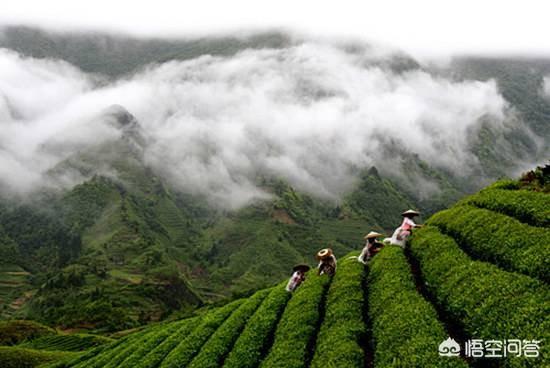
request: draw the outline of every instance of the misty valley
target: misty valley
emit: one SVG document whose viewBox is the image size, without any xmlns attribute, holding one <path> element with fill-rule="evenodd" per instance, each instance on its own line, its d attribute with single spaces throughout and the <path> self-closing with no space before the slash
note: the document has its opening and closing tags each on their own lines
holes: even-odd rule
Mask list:
<svg viewBox="0 0 550 368">
<path fill-rule="evenodd" d="M 442 63 L 425 63 L 401 51 L 356 41 L 315 39 L 282 32 L 196 38 L 137 38 L 97 33 L 66 33 L 16 26 L 0 28 L 0 366 L 13 367 L 315 367 L 324 365 L 346 367 L 485 366 L 473 357 L 443 360 L 436 347 L 450 335 L 461 344 L 472 338 L 542 339 L 541 359 L 507 359 L 499 367 L 543 367 L 549 360 L 550 161 L 550 58 L 460 56 Z M 417 209 L 422 228 L 413 230 L 408 246 L 387 245 L 365 265 L 356 261 L 370 230 L 390 239 L 407 209 Z M 316 274 L 316 253 L 329 247 L 338 259 L 335 276 Z M 296 264 L 313 267 L 293 294 L 283 289 Z"/>
</svg>

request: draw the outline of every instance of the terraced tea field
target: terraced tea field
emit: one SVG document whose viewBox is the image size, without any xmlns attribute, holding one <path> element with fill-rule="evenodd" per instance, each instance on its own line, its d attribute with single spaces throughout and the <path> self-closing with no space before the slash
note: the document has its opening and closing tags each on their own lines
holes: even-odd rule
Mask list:
<svg viewBox="0 0 550 368">
<path fill-rule="evenodd" d="M 28 280 L 30 273 L 15 265 L 3 264 L 5 265 L 0 265 L 0 316 L 4 318 L 8 318 L 15 314 L 24 304 L 32 294 L 30 290 L 30 285 Z"/>
<path fill-rule="evenodd" d="M 152 326 L 114 341 L 94 345 L 78 355 L 65 356 L 48 367 L 92 368 L 97 367 L 173 368 L 180 367 L 259 367 L 263 368 L 354 367 L 550 367 L 550 289 L 548 285 L 550 265 L 550 195 L 501 185 L 494 185 L 429 218 L 424 228 L 416 230 L 407 249 L 388 245 L 366 266 L 356 261 L 357 252 L 340 256 L 335 277 L 317 276 L 314 270 L 309 272 L 304 283 L 292 295 L 284 290 L 285 282 L 192 318 Z M 472 357 L 464 352 L 465 342 L 476 339 L 489 340 L 538 340 L 538 358 L 510 352 L 506 358 Z M 37 339 L 20 346 L 49 351 L 48 341 L 66 351 L 79 351 L 62 347 L 73 343 L 54 336 Z M 438 346 L 449 337 L 459 342 L 462 352 L 458 357 L 440 356 Z"/>
</svg>

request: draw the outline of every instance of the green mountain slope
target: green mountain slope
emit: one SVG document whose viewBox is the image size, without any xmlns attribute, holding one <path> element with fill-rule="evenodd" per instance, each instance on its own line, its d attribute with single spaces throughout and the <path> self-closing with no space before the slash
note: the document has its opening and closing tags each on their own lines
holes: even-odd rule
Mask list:
<svg viewBox="0 0 550 368">
<path fill-rule="evenodd" d="M 10 48 L 24 55 L 40 58 L 52 58 L 65 60 L 87 72 L 102 74 L 114 77 L 122 77 L 142 69 L 146 64 L 159 63 L 170 60 L 187 60 L 206 54 L 225 56 L 230 56 L 245 48 L 282 47 L 291 43 L 290 38 L 283 34 L 274 32 L 268 32 L 248 37 L 229 37 L 178 39 L 142 39 L 126 36 L 119 36 L 97 33 L 73 33 L 49 32 L 34 28 L 19 26 L 0 28 L 0 47 Z"/>
<path fill-rule="evenodd" d="M 225 211 L 213 206 L 204 198 L 175 190 L 144 163 L 143 154 L 146 144 L 139 125 L 123 107 L 115 106 L 105 112 L 111 123 L 121 131 L 121 137 L 94 147 L 88 147 L 54 167 L 48 174 L 54 182 L 70 174 L 89 178 L 83 182 L 65 191 L 46 191 L 23 205 L 15 200 L 2 201 L 0 215 L 0 250 L 3 254 L 0 295 L 6 302 L 2 310 L 2 318 L 31 318 L 64 328 L 80 328 L 98 330 L 119 330 L 166 318 L 171 312 L 185 313 L 204 302 L 247 295 L 286 276 L 288 265 L 308 261 L 320 248 L 329 246 L 342 255 L 363 243 L 363 234 L 372 228 L 380 230 L 397 225 L 391 222 L 405 208 L 414 206 L 412 200 L 390 181 L 382 178 L 374 168 L 362 174 L 356 188 L 339 204 L 325 201 L 297 191 L 282 180 L 265 177 L 258 178 L 258 185 L 272 195 L 272 199 L 257 202 L 236 211 Z"/>
<path fill-rule="evenodd" d="M 309 261 L 318 249 L 329 246 L 339 254 L 345 254 L 361 246 L 364 234 L 372 229 L 389 232 L 398 224 L 400 212 L 405 208 L 416 207 L 428 214 L 459 198 L 463 192 L 449 174 L 434 169 L 415 156 L 407 156 L 406 152 L 393 152 L 402 159 L 408 175 L 407 180 L 399 180 L 381 175 L 375 167 L 358 173 L 356 186 L 337 204 L 298 191 L 285 182 L 273 177 L 258 176 L 256 184 L 271 195 L 271 199 L 259 201 L 235 211 L 221 210 L 203 197 L 178 190 L 145 163 L 144 154 L 148 143 L 140 125 L 132 115 L 121 106 L 113 106 L 103 112 L 103 119 L 120 132 L 119 136 L 96 146 L 88 146 L 47 172 L 51 182 L 62 181 L 69 177 L 83 177 L 82 183 L 65 190 L 45 190 L 35 197 L 25 200 L 10 199 L 0 201 L 0 273 L 0 297 L 2 301 L 1 318 L 32 318 L 58 327 L 105 331 L 125 329 L 164 319 L 174 313 L 184 316 L 203 303 L 245 296 L 286 276 L 290 265 Z M 427 198 L 413 191 L 415 179 L 435 182 L 441 191 Z"/>
<path fill-rule="evenodd" d="M 106 113 L 113 114 L 123 134 L 120 139 L 81 151 L 77 156 L 70 157 L 48 173 L 54 179 L 72 171 L 91 178 L 68 191 L 46 191 L 25 206 L 13 201 L 5 201 L 0 216 L 4 236 L 0 248 L 3 252 L 13 254 L 3 259 L 2 274 L 13 277 L 27 273 L 26 285 L 21 281 L 19 297 L 13 292 L 5 296 L 11 301 L 20 299 L 28 293 L 22 305 L 16 308 L 4 307 L 3 317 L 16 316 L 38 319 L 57 326 L 115 330 L 136 326 L 151 320 L 158 320 L 175 310 L 197 307 L 202 300 L 190 286 L 177 261 L 170 257 L 167 251 L 169 245 L 186 240 L 192 233 L 191 220 L 170 221 L 169 216 L 181 218 L 192 209 L 191 203 L 180 211 L 173 196 L 142 162 L 139 129 L 131 115 L 117 107 Z M 116 172 L 117 179 L 98 174 L 98 168 L 106 165 Z M 18 274 L 16 267 L 23 268 Z"/>
<path fill-rule="evenodd" d="M 221 307 L 208 310 L 194 318 L 155 325 L 79 356 L 62 359 L 52 367 L 112 367 L 299 367 L 318 366 L 373 367 L 460 367 L 496 364 L 500 367 L 541 367 L 550 364 L 548 345 L 541 343 L 539 357 L 474 358 L 438 356 L 438 345 L 451 336 L 463 346 L 468 339 L 533 339 L 545 342 L 549 337 L 550 323 L 547 310 L 550 303 L 550 288 L 545 280 L 511 271 L 507 265 L 488 255 L 498 249 L 498 244 L 480 249 L 480 253 L 471 253 L 461 238 L 447 235 L 442 232 L 446 218 L 436 213 L 422 229 L 416 230 L 411 243 L 405 250 L 389 244 L 366 266 L 356 261 L 356 251 L 339 258 L 335 277 L 318 276 L 314 270 L 309 272 L 304 283 L 292 294 L 285 292 L 283 283 Z M 518 188 L 524 184 L 508 182 L 496 184 L 457 204 L 455 208 L 465 208 L 471 211 L 489 195 L 498 196 L 498 203 L 486 214 L 494 220 L 504 216 L 510 221 L 522 221 L 547 212 L 547 193 Z M 532 199 L 536 194 L 539 207 L 534 211 L 524 205 Z M 544 242 L 543 238 L 524 234 L 523 241 Z M 506 222 L 501 225 L 511 233 L 515 222 Z M 523 224 L 548 233 L 550 227 Z M 527 211 L 529 217 L 511 217 Z"/>
</svg>

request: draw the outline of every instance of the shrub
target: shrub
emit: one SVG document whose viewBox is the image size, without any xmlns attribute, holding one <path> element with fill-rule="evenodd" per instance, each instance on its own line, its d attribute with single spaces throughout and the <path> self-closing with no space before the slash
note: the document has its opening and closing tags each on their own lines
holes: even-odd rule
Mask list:
<svg viewBox="0 0 550 368">
<path fill-rule="evenodd" d="M 493 189 L 497 189 L 516 190 L 521 188 L 520 183 L 516 180 L 507 179 L 503 179 L 493 183 L 485 188 L 486 189 L 488 190 Z"/>
<path fill-rule="evenodd" d="M 140 335 L 130 340 L 124 344 L 124 348 L 117 354 L 112 355 L 108 360 L 104 361 L 101 367 L 106 368 L 112 368 L 116 367 L 134 352 L 141 346 L 147 343 L 150 339 L 154 337 L 158 331 L 160 329 L 164 327 L 163 325 L 157 325 L 144 331 L 143 334 L 137 334 Z"/>
<path fill-rule="evenodd" d="M 0 345 L 13 345 L 18 344 L 26 340 L 31 340 L 39 337 L 56 334 L 55 330 L 49 327 L 32 321 L 20 320 L 12 320 L 10 321 L 0 321 Z"/>
<path fill-rule="evenodd" d="M 65 368 L 74 367 L 86 360 L 88 360 L 96 356 L 102 352 L 106 347 L 105 345 L 100 345 L 85 352 L 77 353 L 73 356 L 66 357 L 54 363 L 48 364 L 42 368 Z"/>
<path fill-rule="evenodd" d="M 237 308 L 245 301 L 243 300 L 238 300 L 214 310 L 205 315 L 200 324 L 175 348 L 170 352 L 160 365 L 161 368 L 177 368 L 187 366 L 208 339 L 231 314 Z"/>
<path fill-rule="evenodd" d="M 188 334 L 192 332 L 199 322 L 201 320 L 197 317 L 184 320 L 177 331 L 167 338 L 164 341 L 154 348 L 144 357 L 140 363 L 136 365 L 136 368 L 152 368 L 158 366 L 163 359 L 182 341 L 186 338 Z"/>
<path fill-rule="evenodd" d="M 522 222 L 535 226 L 550 227 L 550 195 L 545 193 L 526 190 L 516 190 L 494 189 L 489 188 L 482 191 L 475 195 L 469 197 L 462 202 L 501 213 L 515 218 Z"/>
<path fill-rule="evenodd" d="M 455 320 L 461 323 L 466 333 L 472 338 L 491 339 L 533 339 L 550 341 L 550 319 L 548 319 L 548 304 L 550 300 L 550 290 L 546 284 L 527 276 L 515 273 L 506 272 L 491 264 L 472 260 L 463 252 L 452 238 L 441 233 L 435 227 L 425 226 L 414 235 L 411 244 L 411 250 L 414 257 L 419 261 L 426 284 L 435 297 L 437 304 Z M 508 367 L 542 366 L 540 360 L 515 358 L 509 358 L 504 365 Z M 550 345 L 542 343 L 540 353 L 548 359 Z"/>
<path fill-rule="evenodd" d="M 305 282 L 295 291 L 287 306 L 284 311 L 276 330 L 274 342 L 268 355 L 261 365 L 262 368 L 281 367 L 287 368 L 298 367 L 306 367 L 307 362 L 311 359 L 310 344 L 315 337 L 319 326 L 322 303 L 331 279 L 328 277 L 319 277 L 316 270 L 312 270 L 307 274 Z"/>
<path fill-rule="evenodd" d="M 337 271 L 328 292 L 324 318 L 316 342 L 315 352 L 310 367 L 364 367 L 364 352 L 359 342 L 365 335 L 365 324 L 363 318 L 364 297 L 362 288 L 365 266 L 355 259 L 351 259 L 347 257 L 339 262 Z"/>
<path fill-rule="evenodd" d="M 452 236 L 478 258 L 495 263 L 508 270 L 516 271 L 539 278 L 546 281 L 550 280 L 550 229 L 534 227 L 524 224 L 513 218 L 494 212 L 465 205 L 461 205 L 438 213 L 431 217 L 427 224 L 438 226 L 444 233 Z"/>
<path fill-rule="evenodd" d="M 369 314 L 372 321 L 372 334 L 375 348 L 374 365 L 384 367 L 424 367 L 434 365 L 438 367 L 467 367 L 466 363 L 459 358 L 438 357 L 438 346 L 448 336 L 438 319 L 435 309 L 417 292 L 409 264 L 401 248 L 394 246 L 386 246 L 373 258 L 367 279 Z"/>
<path fill-rule="evenodd" d="M 112 339 L 101 336 L 88 334 L 71 334 L 67 335 L 55 335 L 42 337 L 20 345 L 22 347 L 44 350 L 59 351 L 80 351 L 104 344 L 107 344 L 114 341 Z"/>
<path fill-rule="evenodd" d="M 248 368 L 257 367 L 270 345 L 272 336 L 276 327 L 277 323 L 288 300 L 291 295 L 285 289 L 286 281 L 272 289 L 270 293 L 247 323 L 245 328 L 237 340 L 232 350 L 229 354 L 224 364 L 224 367 L 235 368 Z"/>
<path fill-rule="evenodd" d="M 0 347 L 0 367 L 5 368 L 31 368 L 68 357 L 75 353 L 42 351 L 17 347 Z"/>
<path fill-rule="evenodd" d="M 153 328 L 148 328 L 126 336 L 116 341 L 103 349 L 96 355 L 88 359 L 83 360 L 79 359 L 73 364 L 72 361 L 70 367 L 85 368 L 102 368 L 111 361 L 115 359 L 126 350 L 129 345 L 142 338 L 150 332 Z"/>
<path fill-rule="evenodd" d="M 143 358 L 146 355 L 153 349 L 160 344 L 167 338 L 179 329 L 186 321 L 178 321 L 164 326 L 151 334 L 148 334 L 145 338 L 134 343 L 132 347 L 131 346 L 133 352 L 116 367 L 121 368 L 134 368 Z"/>
<path fill-rule="evenodd" d="M 201 349 L 199 354 L 193 359 L 189 367 L 200 368 L 205 368 L 209 367 L 216 368 L 221 366 L 225 358 L 231 349 L 234 343 L 247 322 L 268 294 L 270 290 L 261 290 L 246 300 L 215 332 Z"/>
</svg>

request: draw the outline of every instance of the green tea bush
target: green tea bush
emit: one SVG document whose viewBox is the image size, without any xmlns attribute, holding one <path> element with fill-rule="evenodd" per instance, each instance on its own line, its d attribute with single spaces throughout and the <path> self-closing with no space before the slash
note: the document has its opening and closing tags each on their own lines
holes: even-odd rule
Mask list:
<svg viewBox="0 0 550 368">
<path fill-rule="evenodd" d="M 167 338 L 179 329 L 186 321 L 179 321 L 171 323 L 151 334 L 145 339 L 133 344 L 132 350 L 133 352 L 116 367 L 120 368 L 135 368 L 150 351 L 160 344 Z"/>
<path fill-rule="evenodd" d="M 530 226 L 510 217 L 484 209 L 480 209 L 467 205 L 460 205 L 436 214 L 429 219 L 428 224 L 436 226 L 455 239 L 475 256 L 483 260 L 495 263 L 508 270 L 520 272 L 546 281 L 550 281 L 550 229 Z"/>
<path fill-rule="evenodd" d="M 192 361 L 189 367 L 194 368 L 206 368 L 210 367 L 215 368 L 220 367 L 247 322 L 271 290 L 268 289 L 259 291 L 245 301 L 215 332 L 201 349 L 199 353 Z"/>
<path fill-rule="evenodd" d="M 374 365 L 382 367 L 426 367 L 430 366 L 445 367 L 468 367 L 466 363 L 459 358 L 439 357 L 438 352 L 438 346 L 448 336 L 437 316 L 436 309 L 417 292 L 409 264 L 401 248 L 394 246 L 386 246 L 371 261 L 367 282 L 369 313 L 372 323 L 372 334 L 374 342 Z"/>
<path fill-rule="evenodd" d="M 286 281 L 273 289 L 251 318 L 237 340 L 232 350 L 225 361 L 224 367 L 235 368 L 248 368 L 257 367 L 264 356 L 271 343 L 272 336 L 290 295 L 285 289 Z"/>
<path fill-rule="evenodd" d="M 149 329 L 139 338 L 130 340 L 125 344 L 125 348 L 119 353 L 111 357 L 102 367 L 105 368 L 113 368 L 117 367 L 126 359 L 130 356 L 143 345 L 148 343 L 148 341 L 154 337 L 159 330 L 164 328 L 164 325 L 158 325 Z"/>
<path fill-rule="evenodd" d="M 501 213 L 515 218 L 522 222 L 535 226 L 550 227 L 550 194 L 526 190 L 485 189 L 478 193 L 465 199 L 462 203 L 470 204 L 480 208 L 483 208 Z"/>
<path fill-rule="evenodd" d="M 44 350 L 59 351 L 82 351 L 96 346 L 113 342 L 113 339 L 107 338 L 102 336 L 87 334 L 71 334 L 67 335 L 54 335 L 42 337 L 20 345 L 21 347 Z"/>
<path fill-rule="evenodd" d="M 2 346 L 0 349 L 0 367 L 5 368 L 32 368 L 65 358 L 76 353 L 60 352 L 42 351 L 17 347 L 12 347 Z"/>
<path fill-rule="evenodd" d="M 200 318 L 198 317 L 184 320 L 179 327 L 179 329 L 151 350 L 134 368 L 153 368 L 159 365 L 162 360 L 182 341 L 187 337 L 200 322 Z"/>
<path fill-rule="evenodd" d="M 262 368 L 270 368 L 274 367 L 289 368 L 305 367 L 311 356 L 308 350 L 310 342 L 315 338 L 320 321 L 320 317 L 323 299 L 331 280 L 329 277 L 317 276 L 317 270 L 312 270 L 306 275 L 306 279 L 293 294 L 284 311 L 276 330 L 274 342 L 268 355 L 261 365 Z"/>
<path fill-rule="evenodd" d="M 186 367 L 208 339 L 219 327 L 245 300 L 238 300 L 210 312 L 204 316 L 200 324 L 182 341 L 167 356 L 162 362 L 160 368 L 173 368 Z"/>
<path fill-rule="evenodd" d="M 98 355 L 108 346 L 113 345 L 113 343 L 105 345 L 100 345 L 90 349 L 85 352 L 75 353 L 74 356 L 72 355 L 59 360 L 54 363 L 48 364 L 43 366 L 42 368 L 65 368 L 74 367 L 78 365 L 84 361 L 89 360 Z"/>
<path fill-rule="evenodd" d="M 411 253 L 419 262 L 427 287 L 435 297 L 437 304 L 455 320 L 461 323 L 465 331 L 471 338 L 492 339 L 531 339 L 542 340 L 541 353 L 544 358 L 539 359 L 510 357 L 505 362 L 505 367 L 541 367 L 549 364 L 550 345 L 543 342 L 550 341 L 550 319 L 548 318 L 550 301 L 550 288 L 542 282 L 527 276 L 502 270 L 491 264 L 470 259 L 459 247 L 452 238 L 441 233 L 436 227 L 426 226 L 416 232 L 411 241 Z"/>
<path fill-rule="evenodd" d="M 325 315 L 316 342 L 315 352 L 310 367 L 364 367 L 364 353 L 359 341 L 365 337 L 365 323 L 363 319 L 364 297 L 362 288 L 365 266 L 354 258 L 351 259 L 347 257 L 338 262 L 338 268 L 329 289 L 325 309 Z"/>
<path fill-rule="evenodd" d="M 510 179 L 504 179 L 496 182 L 484 188 L 488 190 L 495 189 L 517 190 L 521 188 L 519 181 Z"/>
<path fill-rule="evenodd" d="M 89 359 L 83 360 L 78 359 L 79 362 L 75 365 L 70 365 L 79 368 L 102 368 L 111 361 L 117 358 L 117 356 L 127 350 L 129 346 L 136 341 L 141 339 L 149 333 L 150 333 L 151 329 L 145 329 L 122 338 L 107 346 L 98 354 Z"/>
</svg>

